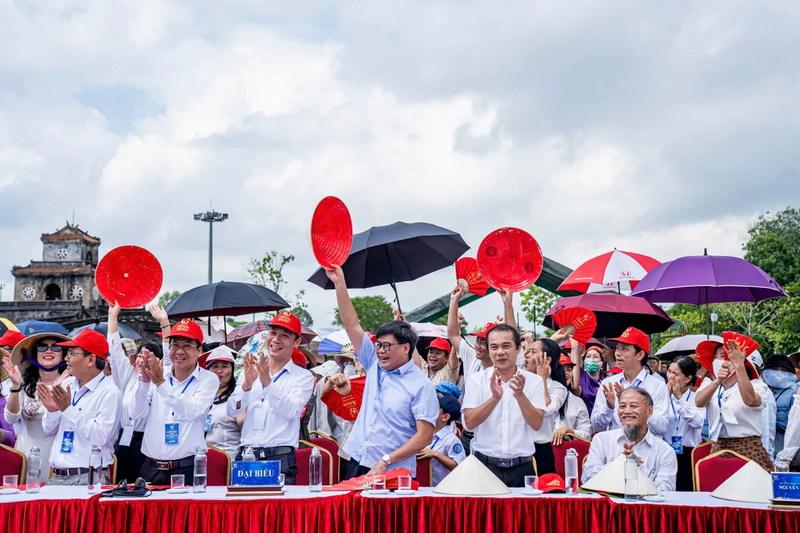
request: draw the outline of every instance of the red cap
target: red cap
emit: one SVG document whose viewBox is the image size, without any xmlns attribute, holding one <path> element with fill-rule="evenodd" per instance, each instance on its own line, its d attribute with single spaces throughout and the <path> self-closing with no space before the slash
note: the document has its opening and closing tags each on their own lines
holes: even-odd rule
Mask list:
<svg viewBox="0 0 800 533">
<path fill-rule="evenodd" d="M 304 353 L 300 350 L 296 348 L 293 352 L 291 358 L 294 363 L 304 368 L 308 367 L 308 361 Z"/>
<path fill-rule="evenodd" d="M 192 339 L 197 341 L 201 344 L 203 343 L 204 337 L 201 327 L 196 323 L 188 319 L 183 319 L 173 326 L 167 338 L 178 337 L 182 337 Z"/>
<path fill-rule="evenodd" d="M 294 333 L 299 337 L 302 335 L 302 326 L 298 317 L 287 311 L 275 315 L 269 325 L 270 327 L 274 326 L 283 328 Z"/>
<path fill-rule="evenodd" d="M 650 355 L 650 341 L 647 335 L 637 328 L 629 327 L 624 331 L 620 337 L 607 340 L 619 342 L 619 343 L 635 345 L 642 349 L 646 354 Z"/>
<path fill-rule="evenodd" d="M 89 328 L 85 328 L 70 342 L 57 343 L 58 346 L 71 347 L 78 347 L 84 350 L 85 352 L 90 353 L 106 361 L 109 349 L 106 337 L 102 334 Z"/>
<path fill-rule="evenodd" d="M 552 474 L 546 474 L 538 478 L 538 488 L 544 493 L 556 491 L 566 491 L 566 483 L 559 475 L 550 473 Z"/>
<path fill-rule="evenodd" d="M 489 331 L 495 326 L 496 326 L 496 323 L 492 322 L 488 322 L 482 329 L 472 335 L 476 337 L 485 339 L 487 336 Z"/>
<path fill-rule="evenodd" d="M 19 331 L 7 330 L 0 338 L 0 346 L 9 346 L 13 349 L 17 344 L 27 337 Z"/>
<path fill-rule="evenodd" d="M 429 345 L 428 349 L 438 349 L 443 351 L 447 354 L 449 354 L 451 350 L 451 346 L 449 342 L 445 339 L 440 337 L 436 337 Z"/>
<path fill-rule="evenodd" d="M 607 371 L 607 373 L 612 375 L 617 374 L 619 374 L 623 372 L 622 368 L 618 367 L 620 366 L 615 366 Z"/>
<path fill-rule="evenodd" d="M 561 354 L 559 361 L 562 366 L 565 365 L 573 365 L 575 364 L 571 359 L 570 357 L 563 354 Z"/>
</svg>

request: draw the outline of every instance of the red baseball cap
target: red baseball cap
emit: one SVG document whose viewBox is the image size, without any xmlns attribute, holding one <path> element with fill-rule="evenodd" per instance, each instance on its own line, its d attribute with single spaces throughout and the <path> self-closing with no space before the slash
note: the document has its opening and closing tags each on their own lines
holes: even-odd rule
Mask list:
<svg viewBox="0 0 800 533">
<path fill-rule="evenodd" d="M 300 337 L 302 333 L 302 326 L 299 318 L 288 311 L 281 313 L 275 315 L 269 325 L 271 327 L 275 326 L 283 328 L 295 334 Z"/>
<path fill-rule="evenodd" d="M 7 330 L 0 338 L 0 346 L 9 346 L 13 349 L 17 344 L 27 337 L 19 331 Z"/>
<path fill-rule="evenodd" d="M 485 339 L 487 336 L 489 331 L 495 326 L 496 326 L 496 323 L 492 322 L 488 322 L 482 329 L 475 333 L 473 333 L 474 336 L 480 338 Z"/>
<path fill-rule="evenodd" d="M 566 484 L 563 478 L 562 478 L 556 474 L 546 474 L 538 478 L 538 488 L 544 493 L 556 491 L 566 491 Z"/>
<path fill-rule="evenodd" d="M 607 374 L 613 375 L 615 374 L 619 374 L 623 372 L 622 368 L 618 367 L 620 366 L 615 366 L 607 371 Z"/>
<path fill-rule="evenodd" d="M 304 353 L 297 348 L 293 350 L 291 358 L 294 363 L 304 368 L 308 367 L 308 361 Z"/>
<path fill-rule="evenodd" d="M 184 319 L 173 325 L 167 338 L 170 339 L 173 337 L 183 337 L 195 340 L 201 344 L 203 343 L 204 337 L 201 326 L 189 319 Z"/>
<path fill-rule="evenodd" d="M 561 355 L 559 361 L 562 366 L 565 365 L 573 365 L 575 364 L 569 356 L 562 354 Z"/>
<path fill-rule="evenodd" d="M 75 337 L 70 342 L 57 343 L 58 346 L 69 347 L 78 347 L 82 349 L 86 352 L 94 355 L 106 361 L 109 349 L 106 337 L 102 334 L 89 328 L 85 328 Z"/>
<path fill-rule="evenodd" d="M 620 337 L 609 339 L 610 341 L 614 341 L 625 344 L 635 345 L 642 349 L 646 354 L 650 355 L 650 341 L 648 336 L 643 332 L 637 328 L 629 327 L 624 331 Z"/>
<path fill-rule="evenodd" d="M 440 337 L 437 337 L 432 341 L 428 347 L 428 349 L 438 349 L 443 351 L 447 354 L 449 354 L 451 350 L 451 346 L 449 342 L 445 339 Z"/>
</svg>

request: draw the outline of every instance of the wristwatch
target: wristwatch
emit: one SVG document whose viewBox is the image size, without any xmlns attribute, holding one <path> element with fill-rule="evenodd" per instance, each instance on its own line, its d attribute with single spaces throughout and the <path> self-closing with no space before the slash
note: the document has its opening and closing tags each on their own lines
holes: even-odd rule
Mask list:
<svg viewBox="0 0 800 533">
<path fill-rule="evenodd" d="M 385 454 L 382 456 L 382 460 L 389 466 L 393 463 L 392 462 L 389 454 Z"/>
</svg>

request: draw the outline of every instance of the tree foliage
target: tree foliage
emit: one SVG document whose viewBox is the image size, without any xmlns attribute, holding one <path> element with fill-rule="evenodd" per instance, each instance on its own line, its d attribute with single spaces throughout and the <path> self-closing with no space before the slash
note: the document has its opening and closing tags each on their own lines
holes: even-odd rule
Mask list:
<svg viewBox="0 0 800 533">
<path fill-rule="evenodd" d="M 361 296 L 352 298 L 352 302 L 358 316 L 361 327 L 366 331 L 375 332 L 379 326 L 393 319 L 392 309 L 391 305 L 384 296 L 376 295 L 374 296 Z M 335 318 L 333 325 L 342 325 L 339 309 L 335 309 Z"/>
<path fill-rule="evenodd" d="M 292 263 L 295 259 L 294 255 L 283 256 L 274 251 L 269 251 L 260 259 L 251 258 L 246 268 L 248 274 L 252 282 L 270 289 L 280 295 L 286 283 L 283 272 L 284 267 Z M 313 327 L 313 319 L 307 309 L 307 305 L 302 301 L 306 291 L 301 289 L 292 297 L 281 296 L 290 304 L 290 311 L 299 318 L 302 325 L 309 327 Z M 267 314 L 268 318 L 274 314 Z"/>
<path fill-rule="evenodd" d="M 800 210 L 791 207 L 772 215 L 768 212 L 760 216 L 754 224 L 748 230 L 748 239 L 743 245 L 745 259 L 761 268 L 771 276 L 783 287 L 800 279 Z"/>
<path fill-rule="evenodd" d="M 436 325 L 440 325 L 447 326 L 447 315 L 445 315 L 431 322 Z M 467 326 L 468 326 L 468 322 L 465 318 L 461 325 L 461 335 L 468 335 L 468 331 Z"/>
<path fill-rule="evenodd" d="M 520 307 L 527 321 L 534 324 L 534 329 L 541 323 L 547 312 L 560 298 L 560 296 L 535 285 L 521 293 L 521 303 Z"/>
<path fill-rule="evenodd" d="M 170 302 L 170 301 L 174 299 L 182 293 L 177 290 L 169 291 L 162 293 L 159 297 L 158 301 L 158 305 L 162 307 L 166 307 Z"/>
</svg>

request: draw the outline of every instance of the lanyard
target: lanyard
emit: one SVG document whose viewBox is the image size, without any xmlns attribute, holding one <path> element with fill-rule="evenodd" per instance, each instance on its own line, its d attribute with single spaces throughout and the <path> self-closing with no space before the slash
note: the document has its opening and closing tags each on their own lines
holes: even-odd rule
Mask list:
<svg viewBox="0 0 800 533">
<path fill-rule="evenodd" d="M 431 445 L 431 448 L 432 450 L 438 441 L 440 436 L 436 435 L 435 434 L 434 439 Z"/>
<path fill-rule="evenodd" d="M 195 380 L 195 376 L 193 374 L 190 379 L 189 379 L 181 392 L 182 396 L 186 391 L 190 384 Z M 172 376 L 169 377 L 171 387 L 172 386 L 174 386 Z M 172 411 L 172 415 L 174 418 L 175 413 L 176 412 Z"/>
<path fill-rule="evenodd" d="M 670 402 L 672 409 L 672 411 L 676 419 L 676 430 L 675 428 L 676 434 L 679 430 L 679 418 L 677 415 L 675 407 L 674 408 L 673 399 L 671 395 L 670 398 Z M 689 390 L 686 399 L 687 403 L 691 396 L 691 390 Z"/>
<path fill-rule="evenodd" d="M 276 384 L 278 380 L 286 373 L 287 373 L 287 368 L 283 368 L 275 378 L 272 378 L 271 382 Z M 264 398 L 262 395 L 261 401 L 262 403 L 264 402 Z"/>
<path fill-rule="evenodd" d="M 646 376 L 642 379 L 637 379 L 630 385 L 633 387 L 639 387 L 647 377 L 647 375 L 644 375 Z M 622 380 L 625 380 L 624 374 L 623 373 Z"/>
<path fill-rule="evenodd" d="M 80 401 L 89 391 L 88 389 L 82 393 L 80 397 L 78 397 L 76 401 L 77 390 L 74 394 L 73 392 L 72 406 L 77 406 L 77 405 Z M 98 381 L 98 386 L 104 380 L 106 376 L 104 374 L 103 376 L 99 382 Z"/>
<path fill-rule="evenodd" d="M 735 383 L 726 389 L 725 389 L 721 386 L 720 386 L 718 394 L 718 405 L 720 409 L 721 407 L 721 398 L 724 392 L 731 389 L 739 384 Z"/>
</svg>

